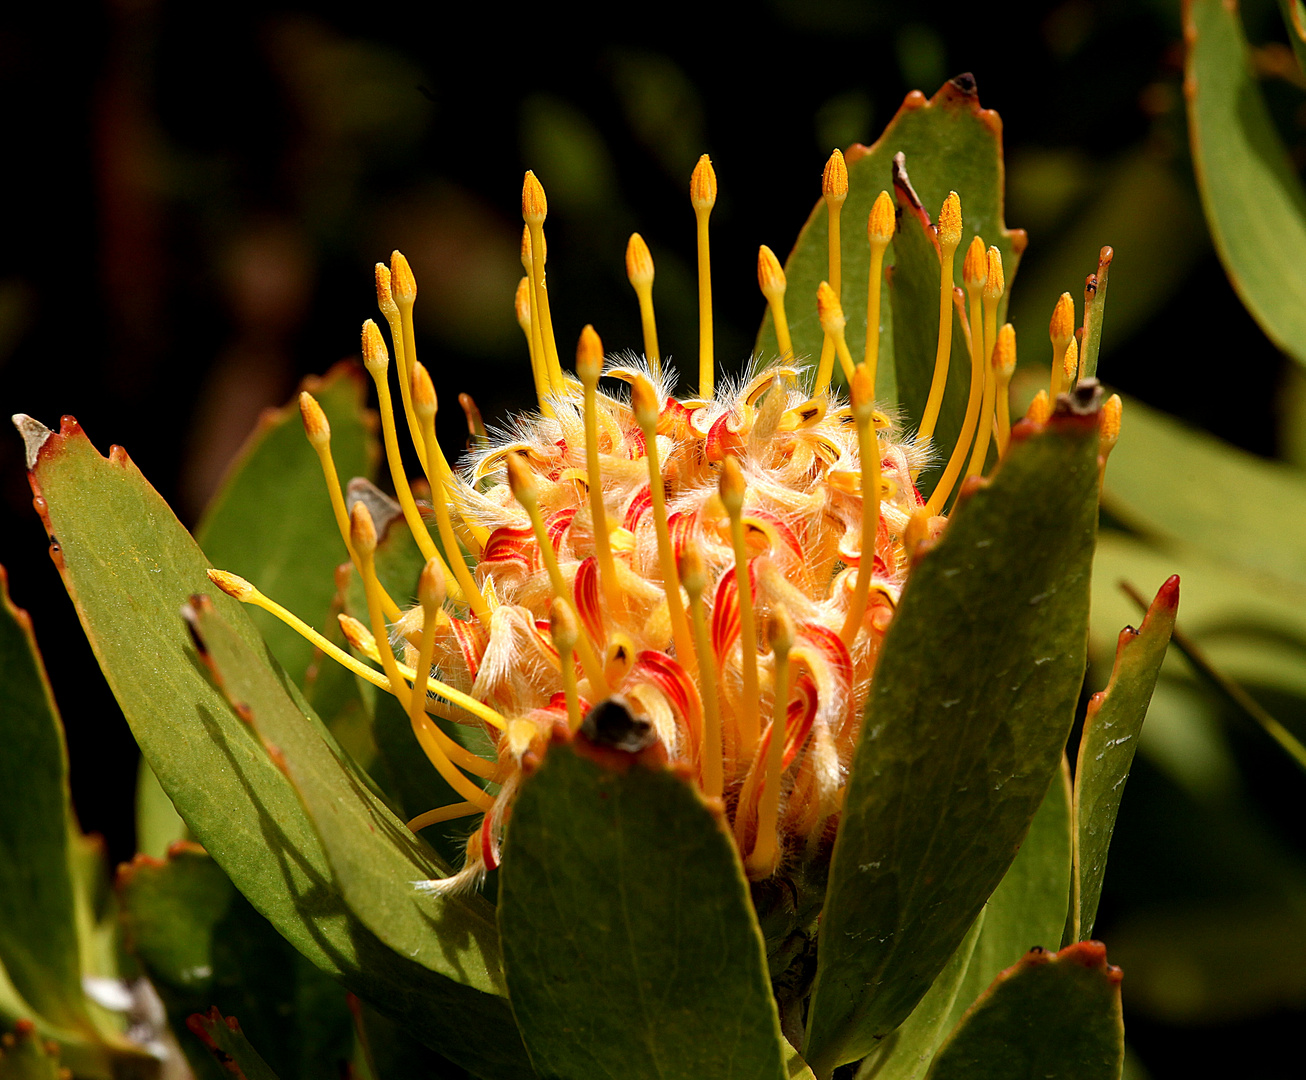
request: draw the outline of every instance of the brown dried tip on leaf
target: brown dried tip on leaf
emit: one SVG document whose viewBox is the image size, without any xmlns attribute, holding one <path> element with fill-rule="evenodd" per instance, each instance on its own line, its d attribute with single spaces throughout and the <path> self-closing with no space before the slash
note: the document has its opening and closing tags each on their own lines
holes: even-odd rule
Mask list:
<svg viewBox="0 0 1306 1080">
<path fill-rule="evenodd" d="M 519 325 L 525 332 L 529 332 L 531 324 L 530 315 L 530 284 L 528 278 L 524 277 L 519 281 L 514 300 L 515 313 Z"/>
<path fill-rule="evenodd" d="M 1046 389 L 1040 389 L 1031 402 L 1025 416 L 1026 420 L 1041 425 L 1046 424 L 1051 414 L 1051 403 Z"/>
<path fill-rule="evenodd" d="M 767 245 L 760 245 L 758 257 L 758 280 L 761 291 L 768 300 L 784 294 L 787 284 L 786 276 L 777 257 Z"/>
<path fill-rule="evenodd" d="M 329 444 L 331 434 L 329 422 L 319 403 L 308 391 L 302 391 L 299 400 L 301 416 L 308 441 L 315 447 Z"/>
<path fill-rule="evenodd" d="M 875 387 L 868 367 L 864 363 L 858 365 L 854 370 L 850 386 L 850 395 L 854 414 L 858 420 L 869 419 L 873 410 Z"/>
<path fill-rule="evenodd" d="M 1095 378 L 1083 378 L 1070 390 L 1058 395 L 1053 412 L 1054 417 L 1096 418 L 1101 407 L 1104 391 L 1099 381 Z"/>
<path fill-rule="evenodd" d="M 1016 339 L 1014 327 L 1011 323 L 1006 323 L 999 330 L 995 340 L 994 349 L 991 361 L 994 368 L 1001 376 L 1009 379 L 1016 367 Z"/>
<path fill-rule="evenodd" d="M 603 345 L 599 336 L 591 324 L 587 324 L 581 331 L 576 353 L 576 373 L 583 383 L 587 385 L 597 382 L 601 374 L 604 357 Z"/>
<path fill-rule="evenodd" d="M 385 263 L 377 262 L 374 271 L 378 306 L 383 313 L 390 315 L 398 310 L 392 291 L 391 273 L 389 268 Z"/>
<path fill-rule="evenodd" d="M 397 304 L 401 305 L 414 303 L 417 293 L 417 287 L 414 275 L 406 258 L 399 250 L 392 251 L 390 272 L 392 293 Z"/>
<path fill-rule="evenodd" d="M 254 595 L 257 591 L 252 584 L 245 579 L 233 573 L 216 569 L 208 569 L 206 573 L 210 580 L 227 595 L 242 601 Z"/>
<path fill-rule="evenodd" d="M 424 365 L 419 362 L 415 362 L 412 374 L 412 403 L 414 411 L 418 416 L 423 418 L 436 416 L 438 407 L 438 401 L 431 377 Z"/>
<path fill-rule="evenodd" d="M 678 570 L 682 586 L 691 597 L 700 596 L 707 586 L 706 572 L 699 545 L 691 536 L 686 541 L 678 561 Z"/>
<path fill-rule="evenodd" d="M 1119 394 L 1113 394 L 1102 406 L 1100 418 L 1100 446 L 1103 453 L 1109 453 L 1118 440 L 1121 429 L 1123 404 Z"/>
<path fill-rule="evenodd" d="M 742 507 L 746 486 L 739 463 L 734 456 L 728 456 L 723 459 L 719 483 L 719 492 L 722 502 L 729 513 L 738 512 Z"/>
<path fill-rule="evenodd" d="M 555 645 L 560 650 L 572 651 L 579 641 L 579 629 L 574 615 L 569 605 L 560 597 L 554 597 L 550 605 L 549 616 L 550 632 Z"/>
<path fill-rule="evenodd" d="M 373 320 L 369 319 L 365 321 L 362 327 L 361 345 L 364 363 L 370 372 L 384 372 L 389 365 L 389 357 L 387 347 L 379 329 Z"/>
<path fill-rule="evenodd" d="M 985 299 L 993 300 L 1000 299 L 1005 289 L 1005 280 L 1001 252 L 994 246 L 990 246 L 987 251 L 987 276 L 984 284 L 983 293 Z"/>
<path fill-rule="evenodd" d="M 377 544 L 377 535 L 372 516 L 365 502 L 359 499 L 353 505 L 350 512 L 350 541 L 355 551 L 361 555 L 369 555 L 374 552 Z"/>
<path fill-rule="evenodd" d="M 985 284 L 988 274 L 988 259 L 985 245 L 981 237 L 977 235 L 972 238 L 963 261 L 962 278 L 964 285 L 971 289 L 980 288 Z"/>
<path fill-rule="evenodd" d="M 446 586 L 443 568 L 439 560 L 433 557 L 426 562 L 419 577 L 418 588 L 418 599 L 425 613 L 432 613 L 442 608 L 446 597 Z"/>
<path fill-rule="evenodd" d="M 940 212 L 937 229 L 939 243 L 945 254 L 951 251 L 954 252 L 960 246 L 962 231 L 962 220 L 960 202 L 957 192 L 953 191 L 946 197 Z"/>
<path fill-rule="evenodd" d="M 650 381 L 641 374 L 635 377 L 631 384 L 631 406 L 637 423 L 647 436 L 648 432 L 656 428 L 658 417 L 658 406 L 656 393 Z"/>
<path fill-rule="evenodd" d="M 838 148 L 834 149 L 823 170 L 822 193 L 826 201 L 842 204 L 848 194 L 849 187 L 847 169 L 844 157 Z"/>
<path fill-rule="evenodd" d="M 883 246 L 891 241 L 896 229 L 895 204 L 887 191 L 882 191 L 877 197 L 868 216 L 868 239 L 873 246 Z"/>
<path fill-rule="evenodd" d="M 540 224 L 545 220 L 547 213 L 547 201 L 543 187 L 533 172 L 528 170 L 525 174 L 522 192 L 522 211 L 523 219 L 529 224 Z"/>
<path fill-rule="evenodd" d="M 846 322 L 840 302 L 828 282 L 822 281 L 818 287 L 817 296 L 817 303 L 818 319 L 824 331 L 831 333 L 838 329 L 842 329 Z"/>
<path fill-rule="evenodd" d="M 717 180 L 715 171 L 708 155 L 703 153 L 692 173 L 690 186 L 691 202 L 695 210 L 708 210 L 714 206 L 717 195 Z"/>
<path fill-rule="evenodd" d="M 1077 379 L 1079 359 L 1078 341 L 1073 335 L 1067 344 L 1063 358 L 1062 369 L 1063 378 L 1067 386 L 1072 386 Z"/>
<path fill-rule="evenodd" d="M 1075 314 L 1073 298 L 1069 292 L 1063 292 L 1056 303 L 1049 325 L 1049 333 L 1051 342 L 1058 347 L 1062 347 L 1074 338 L 1075 324 Z"/>
<path fill-rule="evenodd" d="M 639 233 L 631 233 L 626 250 L 626 271 L 631 285 L 651 285 L 654 280 L 654 264 L 648 246 Z"/>
</svg>

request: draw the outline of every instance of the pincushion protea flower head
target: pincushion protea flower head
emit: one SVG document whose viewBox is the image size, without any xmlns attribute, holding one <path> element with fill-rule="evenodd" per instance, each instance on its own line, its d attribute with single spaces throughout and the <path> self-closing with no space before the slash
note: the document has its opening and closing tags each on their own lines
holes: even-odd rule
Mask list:
<svg viewBox="0 0 1306 1080">
<path fill-rule="evenodd" d="M 918 546 L 946 528 L 945 508 L 959 481 L 984 471 L 992 437 L 1000 457 L 1010 440 L 1008 385 L 1015 366 L 1014 331 L 996 320 L 1004 285 L 1001 255 L 976 235 L 963 257 L 971 379 L 965 420 L 927 502 L 916 479 L 938 456 L 931 444 L 951 360 L 954 260 L 962 239 L 961 202 L 950 193 L 931 229 L 940 260 L 940 325 L 934 377 L 919 428 L 908 433 L 875 398 L 883 256 L 895 230 L 895 203 L 885 191 L 875 200 L 866 226 L 871 260 L 865 359 L 853 364 L 841 305 L 838 215 L 849 189 L 844 158 L 835 150 L 822 178 L 830 216 L 829 275 L 814 297 L 825 342 L 814 366 L 793 355 L 786 315 L 784 271 L 769 247 L 759 249 L 758 281 L 773 317 L 781 355 L 759 359 L 742 378 L 718 380 L 714 362 L 708 225 L 718 181 L 704 154 L 689 187 L 699 235 L 700 342 L 697 392 L 678 398 L 676 372 L 661 363 L 652 301 L 653 259 L 642 237 L 632 234 L 625 261 L 642 313 L 644 354 L 608 359 L 592 326 L 580 333 L 573 374 L 563 371 L 545 287 L 545 190 L 529 171 L 523 189 L 522 278 L 515 305 L 527 343 L 539 409 L 491 436 L 465 394 L 471 451 L 453 468 L 434 437 L 437 396 L 429 373 L 416 359 L 412 314 L 417 284 L 402 254 L 376 268 L 377 301 L 390 330 L 394 361 L 375 322 L 363 324 L 362 353 L 377 390 L 386 452 L 399 507 L 427 562 L 407 612 L 382 587 L 374 566 L 378 532 L 365 500 L 347 506 L 331 457 L 329 425 L 310 393 L 300 397 L 305 430 L 320 459 L 347 552 L 365 585 L 370 625 L 340 616 L 348 642 L 369 664 L 345 653 L 241 578 L 216 569 L 209 576 L 225 591 L 287 620 L 337 660 L 398 698 L 424 751 L 462 801 L 420 815 L 411 827 L 480 814 L 462 869 L 449 879 L 422 884 L 433 891 L 465 888 L 498 863 L 501 833 L 520 783 L 554 738 L 574 738 L 592 754 L 635 753 L 673 762 L 721 808 L 749 875 L 758 880 L 826 848 L 835 828 L 876 660 Z M 1052 398 L 1079 376 L 1071 297 L 1064 295 L 1052 318 L 1053 375 L 1029 409 L 1032 420 L 1046 420 Z M 412 442 L 431 488 L 431 508 L 419 506 L 400 461 L 400 428 Z M 469 752 L 434 720 L 484 726 L 496 748 L 493 760 Z M 1119 398 L 1103 409 L 1105 451 L 1119 428 Z M 894 182 L 914 198 L 900 159 Z M 848 388 L 847 396 L 832 384 L 836 359 Z"/>
</svg>

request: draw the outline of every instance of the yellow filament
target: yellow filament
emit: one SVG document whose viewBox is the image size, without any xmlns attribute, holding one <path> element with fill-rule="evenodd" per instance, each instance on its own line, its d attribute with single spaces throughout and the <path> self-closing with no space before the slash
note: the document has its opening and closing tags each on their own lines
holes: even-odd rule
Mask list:
<svg viewBox="0 0 1306 1080">
<path fill-rule="evenodd" d="M 826 202 L 828 209 L 828 281 L 837 298 L 841 299 L 841 247 L 840 224 L 842 200 L 827 198 Z"/>
<path fill-rule="evenodd" d="M 991 296 L 986 292 L 983 301 L 984 329 L 983 342 L 984 394 L 978 424 L 978 432 L 973 453 L 966 473 L 967 477 L 982 473 L 985 464 L 990 440 L 995 423 L 994 408 L 996 393 L 996 379 L 991 360 L 997 332 L 997 316 L 998 296 Z"/>
<path fill-rule="evenodd" d="M 412 729 L 423 751 L 450 786 L 467 800 L 488 811 L 493 805 L 493 798 L 456 768 L 446 755 L 436 734 L 443 734 L 425 711 L 427 686 L 434 649 L 437 607 L 423 598 L 424 623 L 420 638 L 415 676 L 408 702 L 408 713 Z M 369 611 L 372 617 L 374 636 L 378 641 L 384 666 L 389 655 L 388 676 L 391 667 L 395 668 L 394 675 L 398 675 L 397 665 L 386 638 L 381 646 L 384 633 L 384 622 L 378 627 L 379 610 L 372 612 L 369 595 Z M 428 563 L 428 571 L 437 568 Z"/>
<path fill-rule="evenodd" d="M 532 311 L 532 324 L 539 320 L 539 331 L 543 349 L 542 355 L 544 360 L 542 366 L 546 374 L 548 384 L 553 394 L 561 394 L 564 387 L 559 359 L 553 331 L 544 278 L 544 258 L 543 221 L 529 222 L 531 241 L 531 264 L 532 286 L 537 302 Z"/>
<path fill-rule="evenodd" d="M 932 438 L 940 411 L 949 368 L 952 336 L 953 288 L 953 274 L 955 251 L 944 249 L 941 256 L 939 328 L 935 367 L 926 405 L 918 434 L 918 440 L 923 443 Z"/>
<path fill-rule="evenodd" d="M 874 243 L 871 246 L 870 276 L 868 286 L 866 346 L 864 361 L 868 369 L 873 387 L 877 376 L 878 356 L 880 332 L 881 291 L 883 272 L 883 261 L 886 245 Z"/>
<path fill-rule="evenodd" d="M 652 284 L 648 283 L 635 286 L 640 308 L 644 346 L 644 350 L 653 374 L 660 377 L 661 368 L 654 311 L 652 297 Z"/>
<path fill-rule="evenodd" d="M 413 315 L 414 300 L 396 298 L 402 329 L 402 334 L 396 334 L 394 323 L 390 322 L 392 333 L 397 373 L 400 386 L 402 403 L 411 439 L 420 457 L 424 459 L 426 455 L 411 399 L 411 374 L 416 361 L 415 334 Z"/>
<path fill-rule="evenodd" d="M 941 513 L 963 468 L 980 415 L 986 379 L 984 369 L 986 365 L 981 355 L 984 327 L 984 320 L 981 306 L 980 287 L 967 289 L 971 328 L 971 379 L 967 407 L 962 426 L 946 467 L 928 501 L 926 509 L 929 516 L 936 516 Z"/>
<path fill-rule="evenodd" d="M 759 683 L 757 661 L 757 641 L 748 565 L 748 557 L 742 517 L 742 507 L 733 503 L 726 508 L 729 517 L 740 616 L 743 695 L 743 712 L 740 718 L 740 751 L 745 756 L 752 754 L 760 735 L 759 700 Z"/>
<path fill-rule="evenodd" d="M 832 333 L 834 350 L 838 357 L 846 379 L 851 382 L 854 370 L 854 365 L 846 339 L 845 327 L 836 323 Z"/>
<path fill-rule="evenodd" d="M 760 772 L 759 783 L 763 786 L 759 804 L 755 845 L 746 860 L 746 867 L 751 876 L 768 876 L 775 868 L 779 854 L 777 842 L 777 822 L 786 729 L 789 682 L 789 642 L 783 640 L 775 642 L 775 694 L 772 721 L 766 759 Z"/>
<path fill-rule="evenodd" d="M 699 311 L 700 347 L 699 397 L 706 401 L 712 401 L 714 394 L 714 360 L 709 232 L 708 224 L 711 208 L 696 207 Z"/>
<path fill-rule="evenodd" d="M 481 812 L 481 807 L 471 802 L 465 801 L 451 804 L 428 811 L 415 817 L 405 824 L 414 833 L 432 825 L 459 818 Z"/>
<path fill-rule="evenodd" d="M 998 452 L 1000 458 L 1005 456 L 1009 442 L 1011 425 L 1010 416 L 1010 376 L 1000 371 L 995 371 L 995 380 L 996 435 Z"/>
<path fill-rule="evenodd" d="M 839 635 L 846 645 L 851 645 L 856 638 L 864 618 L 874 566 L 875 544 L 879 526 L 880 496 L 880 456 L 877 436 L 872 428 L 869 404 L 863 408 L 854 407 L 861 467 L 862 523 L 862 540 L 853 600 Z"/>
<path fill-rule="evenodd" d="M 587 479 L 597 561 L 602 591 L 609 610 L 614 616 L 623 611 L 622 595 L 617 580 L 603 498 L 599 456 L 597 417 L 597 380 L 582 376 L 584 395 L 584 415 Z"/>
<path fill-rule="evenodd" d="M 558 644 L 562 679 L 567 709 L 569 730 L 574 733 L 578 730 L 582 722 L 574 663 L 574 649 L 555 638 L 555 644 Z"/>
<path fill-rule="evenodd" d="M 548 400 L 551 384 L 546 351 L 543 340 L 538 288 L 542 272 L 540 261 L 535 256 L 536 244 L 528 225 L 526 235 L 530 243 L 523 242 L 523 261 L 530 279 L 529 298 L 530 306 L 531 359 L 533 376 L 538 400 L 542 415 L 552 417 L 554 412 Z"/>
<path fill-rule="evenodd" d="M 694 572 L 681 573 L 688 596 L 694 643 L 699 665 L 699 677 L 704 716 L 702 752 L 702 784 L 704 794 L 710 798 L 721 797 L 724 787 L 722 731 L 715 669 L 703 600 L 703 590 L 706 584 L 702 571 L 701 557 L 694 559 Z"/>
<path fill-rule="evenodd" d="M 793 354 L 793 348 L 784 305 L 784 296 L 782 292 L 768 297 L 768 304 L 773 318 L 773 322 L 781 357 L 790 358 Z"/>
</svg>

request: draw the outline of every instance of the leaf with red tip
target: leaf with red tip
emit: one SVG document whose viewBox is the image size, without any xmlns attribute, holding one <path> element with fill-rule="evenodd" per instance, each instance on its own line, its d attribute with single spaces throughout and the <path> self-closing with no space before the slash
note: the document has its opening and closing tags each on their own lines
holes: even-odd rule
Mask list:
<svg viewBox="0 0 1306 1080">
<path fill-rule="evenodd" d="M 1162 585 L 1138 630 L 1128 626 L 1120 633 L 1114 665 L 1108 686 L 1089 701 L 1075 772 L 1075 887 L 1078 901 L 1071 913 L 1071 935 L 1074 940 L 1090 936 L 1096 915 L 1112 832 L 1143 722 L 1174 627 L 1179 597 L 1179 577 L 1173 576 Z"/>
<path fill-rule="evenodd" d="M 1124 1057 L 1124 1036 L 1120 993 L 1121 971 L 1107 963 L 1105 946 L 1091 941 L 1071 945 L 1055 954 L 1036 949 L 1001 974 L 967 1014 L 934 1059 L 928 1080 L 1114 1080 L 1120 1078 Z"/>
<path fill-rule="evenodd" d="M 214 1006 L 207 1014 L 197 1013 L 187 1019 L 187 1028 L 200 1039 L 222 1068 L 235 1080 L 278 1080 L 277 1076 L 248 1041 L 235 1017 L 225 1017 Z"/>
</svg>

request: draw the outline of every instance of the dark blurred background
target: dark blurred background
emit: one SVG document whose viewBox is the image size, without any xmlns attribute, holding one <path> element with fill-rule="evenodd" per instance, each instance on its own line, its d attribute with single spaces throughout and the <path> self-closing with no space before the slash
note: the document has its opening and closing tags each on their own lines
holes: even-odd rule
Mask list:
<svg viewBox="0 0 1306 1080">
<path fill-rule="evenodd" d="M 697 336 L 688 176 L 699 153 L 711 152 L 722 189 L 712 221 L 718 360 L 742 366 L 764 307 L 754 279 L 758 243 L 786 252 L 819 193 L 820 170 L 832 147 L 875 138 L 912 87 L 931 93 L 949 76 L 968 70 L 1005 123 L 1009 224 L 1030 231 L 1012 305 L 1024 355 L 1044 362 L 1047 316 L 1062 289 L 1077 292 L 1102 242 L 1116 247 L 1101 371 L 1108 382 L 1259 454 L 1306 463 L 1306 438 L 1294 421 L 1303 383 L 1242 310 L 1212 252 L 1189 167 L 1181 83 L 1182 46 L 1178 0 L 1060 0 L 1043 4 L 962 6 L 766 0 L 723 34 L 702 5 L 646 5 L 573 24 L 543 4 L 527 10 L 495 5 L 192 4 L 168 0 L 119 0 L 94 6 L 10 5 L 0 17 L 0 103 L 6 162 L 0 174 L 0 404 L 51 424 L 72 412 L 102 451 L 119 442 L 190 525 L 263 407 L 284 403 L 301 377 L 356 353 L 359 322 L 374 314 L 371 265 L 401 247 L 418 274 L 420 352 L 444 390 L 467 389 L 490 419 L 529 405 L 529 369 L 511 305 L 517 278 L 521 172 L 533 167 L 549 190 L 550 295 L 564 354 L 583 323 L 594 321 L 610 350 L 640 345 L 637 310 L 624 274 L 624 241 L 637 228 L 653 247 L 662 351 L 692 356 Z M 131 856 L 130 795 L 137 753 L 47 556 L 14 436 L 0 438 L 0 552 L 16 602 L 31 611 L 70 734 L 75 799 L 84 827 L 104 833 L 115 859 Z M 1138 1075 L 1301 1076 L 1288 1033 L 1306 1022 L 1306 979 L 1271 979 L 1261 994 L 1210 1010 L 1153 992 L 1132 998 L 1126 975 L 1128 1029 Z M 1127 792 L 1100 921 L 1102 937 L 1156 898 L 1202 885 L 1203 858 L 1225 818 L 1193 819 L 1164 768 L 1142 756 Z M 1255 744 L 1243 756 L 1237 808 L 1284 849 L 1304 852 L 1299 777 Z M 1299 159 L 1306 132 L 1299 73 L 1289 64 L 1273 2 L 1243 5 L 1272 107 Z M 462 444 L 461 416 L 446 408 L 440 433 L 452 452 Z M 1235 963 L 1260 964 L 1256 942 Z"/>
</svg>

